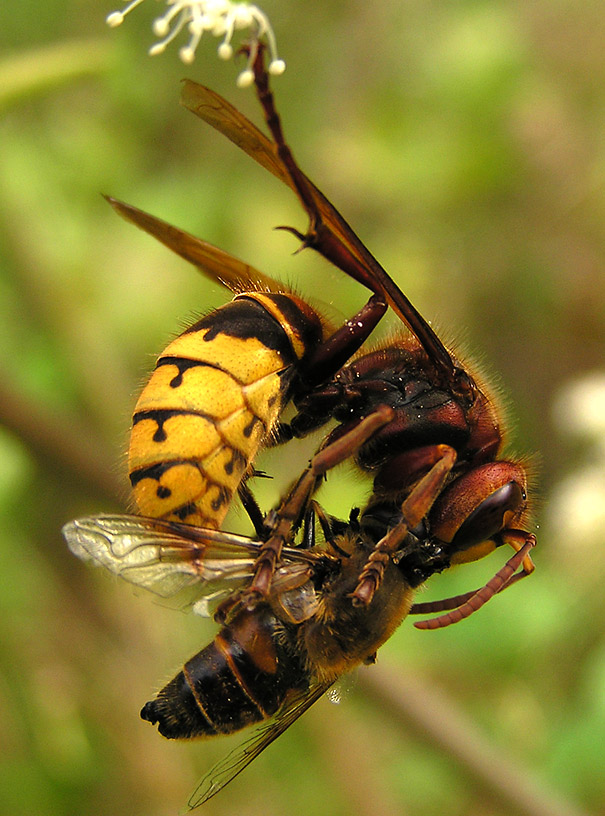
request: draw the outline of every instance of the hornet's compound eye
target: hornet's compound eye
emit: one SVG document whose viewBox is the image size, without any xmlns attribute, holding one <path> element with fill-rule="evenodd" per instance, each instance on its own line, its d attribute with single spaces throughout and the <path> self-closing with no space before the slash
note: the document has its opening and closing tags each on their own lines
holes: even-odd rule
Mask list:
<svg viewBox="0 0 605 816">
<path fill-rule="evenodd" d="M 496 489 L 477 506 L 467 517 L 458 530 L 452 541 L 452 550 L 457 551 L 462 551 L 482 542 L 490 539 L 506 527 L 506 515 L 511 513 L 516 514 L 524 505 L 526 498 L 525 491 L 521 485 L 514 481 L 510 482 Z"/>
</svg>

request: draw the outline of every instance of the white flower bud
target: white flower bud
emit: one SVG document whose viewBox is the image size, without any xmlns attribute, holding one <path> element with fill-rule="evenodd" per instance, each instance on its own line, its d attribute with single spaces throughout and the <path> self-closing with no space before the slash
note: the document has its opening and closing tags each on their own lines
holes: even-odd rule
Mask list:
<svg viewBox="0 0 605 816">
<path fill-rule="evenodd" d="M 118 26 L 122 24 L 124 20 L 124 16 L 122 12 L 116 11 L 109 14 L 106 18 L 106 24 L 113 28 Z"/>
</svg>

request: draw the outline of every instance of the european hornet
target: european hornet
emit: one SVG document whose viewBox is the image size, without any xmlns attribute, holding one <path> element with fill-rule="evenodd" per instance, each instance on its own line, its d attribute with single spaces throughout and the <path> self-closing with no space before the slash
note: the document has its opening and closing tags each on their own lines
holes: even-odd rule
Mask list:
<svg viewBox="0 0 605 816">
<path fill-rule="evenodd" d="M 327 199 L 301 171 L 284 139 L 260 52 L 254 64 L 256 88 L 273 142 L 219 95 L 190 81 L 184 85 L 182 102 L 291 187 L 311 220 L 306 234 L 290 229 L 298 238 L 374 293 L 358 316 L 360 331 L 346 325 L 324 339 L 317 334 L 306 350 L 272 371 L 275 381 L 265 396 L 264 430 L 237 459 L 238 471 L 230 490 L 243 478 L 268 430 L 276 430 L 285 401 L 292 399 L 298 411 L 290 425 L 291 432 L 301 436 L 332 418 L 340 423 L 328 436 L 309 466 L 277 509 L 255 521 L 258 541 L 218 530 L 227 496 L 207 518 L 199 508 L 160 519 L 159 470 L 148 479 L 157 496 L 145 511 L 154 518 L 115 516 L 85 518 L 66 525 L 63 532 L 73 552 L 165 597 L 175 596 L 222 624 L 221 631 L 140 713 L 170 739 L 230 733 L 260 721 L 259 732 L 206 776 L 188 803 L 192 809 L 214 795 L 306 710 L 342 673 L 372 658 L 408 613 L 444 612 L 416 626 L 437 629 L 465 618 L 495 594 L 534 570 L 530 555 L 536 537 L 523 529 L 527 513 L 527 476 L 521 463 L 497 458 L 503 441 L 496 408 L 481 385 L 442 342 Z M 300 315 L 311 313 L 302 300 L 286 300 L 267 277 L 194 237 L 132 207 L 112 200 L 118 212 L 215 277 L 255 283 L 254 293 L 237 297 L 230 307 L 263 308 L 288 332 L 292 330 L 294 303 Z M 505 543 L 516 552 L 482 589 L 434 603 L 412 604 L 413 590 L 438 571 L 483 557 Z M 329 516 L 312 498 L 325 472 L 349 457 L 374 475 L 373 493 L 362 513 L 354 510 L 346 523 Z M 212 347 L 215 337 L 259 337 L 258 327 L 215 318 L 217 311 L 178 338 L 158 370 L 166 366 L 165 393 L 194 369 L 214 366 L 201 355 L 181 356 L 192 339 L 194 348 Z M 388 303 L 412 334 L 348 361 L 385 312 Z M 136 414 L 147 410 L 148 431 L 140 449 L 151 448 L 154 435 L 173 436 L 169 422 L 184 409 L 146 404 L 141 397 Z M 210 403 L 217 398 L 199 381 L 191 384 L 191 397 Z M 160 471 L 170 473 L 172 460 L 160 459 Z M 230 438 L 222 462 L 234 460 Z M 315 518 L 322 527 L 323 543 L 317 544 Z M 180 523 L 205 518 L 205 526 Z M 209 424 L 218 428 L 214 407 Z M 296 546 L 296 535 L 302 523 L 303 537 Z M 191 491 L 184 472 L 183 491 Z M 261 345 L 272 349 L 262 333 Z"/>
</svg>

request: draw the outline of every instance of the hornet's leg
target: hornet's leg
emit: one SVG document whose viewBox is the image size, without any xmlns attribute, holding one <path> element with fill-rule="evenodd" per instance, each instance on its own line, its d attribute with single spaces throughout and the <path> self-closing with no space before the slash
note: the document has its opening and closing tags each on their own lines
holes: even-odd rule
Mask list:
<svg viewBox="0 0 605 816">
<path fill-rule="evenodd" d="M 310 464 L 282 502 L 278 510 L 269 512 L 265 520 L 265 527 L 270 535 L 263 544 L 255 565 L 255 576 L 249 589 L 246 593 L 246 604 L 251 607 L 261 598 L 267 596 L 273 575 L 283 547 L 291 539 L 293 531 L 300 523 L 310 499 L 324 474 L 353 455 L 376 431 L 392 420 L 393 410 L 384 406 L 379 406 L 376 411 L 366 417 L 357 425 L 344 435 L 317 453 L 312 459 Z"/>
<path fill-rule="evenodd" d="M 429 471 L 421 478 L 401 505 L 402 521 L 388 532 L 376 545 L 360 574 L 357 586 L 351 596 L 355 605 L 369 605 L 382 580 L 385 567 L 393 553 L 399 549 L 409 530 L 414 528 L 427 514 L 442 490 L 456 460 L 456 451 L 448 445 L 437 445 L 434 452 L 440 456 Z"/>
</svg>

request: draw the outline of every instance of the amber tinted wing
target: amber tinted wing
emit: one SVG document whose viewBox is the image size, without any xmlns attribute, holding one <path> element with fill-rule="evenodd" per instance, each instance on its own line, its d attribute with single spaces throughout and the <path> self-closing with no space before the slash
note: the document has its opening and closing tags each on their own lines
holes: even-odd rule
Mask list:
<svg viewBox="0 0 605 816">
<path fill-rule="evenodd" d="M 258 755 L 283 733 L 331 687 L 332 683 L 314 684 L 305 692 L 295 692 L 269 721 L 257 727 L 251 737 L 238 746 L 212 767 L 202 779 L 190 797 L 187 809 L 192 810 L 202 805 L 219 792 L 253 761 Z"/>
<path fill-rule="evenodd" d="M 228 138 L 262 166 L 287 185 L 300 197 L 297 185 L 279 158 L 275 144 L 246 117 L 221 96 L 210 89 L 190 80 L 184 80 L 180 102 L 188 109 Z M 361 260 L 361 251 L 368 252 L 340 214 L 309 178 L 300 171 L 306 183 L 324 222 L 329 225 L 331 230 L 348 249 Z"/>
<path fill-rule="evenodd" d="M 208 88 L 190 80 L 184 80 L 182 87 L 181 100 L 182 105 L 216 129 L 276 177 L 295 190 L 295 187 L 286 169 L 279 158 L 274 143 L 246 117 L 221 96 Z"/>
<path fill-rule="evenodd" d="M 206 276 L 233 291 L 240 291 L 245 288 L 254 290 L 260 288 L 271 291 L 279 291 L 285 288 L 271 278 L 250 265 L 211 244 L 152 215 L 107 195 L 105 198 L 119 215 L 154 237 L 177 254 L 200 269 Z"/>
<path fill-rule="evenodd" d="M 184 81 L 181 97 L 182 104 L 228 138 L 262 166 L 294 190 L 310 218 L 311 228 L 314 232 L 310 245 L 337 267 L 372 291 L 383 295 L 399 317 L 416 336 L 434 362 L 448 378 L 453 378 L 454 366 L 448 351 L 429 325 L 363 243 L 338 211 L 296 164 L 289 148 L 282 139 L 282 155 L 287 158 L 288 166 L 280 157 L 276 143 L 268 138 L 242 114 L 218 94 L 209 89 L 190 80 Z M 272 104 L 272 97 L 261 92 L 267 74 L 256 72 L 256 82 L 268 122 L 273 124 L 273 134 L 278 139 L 281 134 L 281 125 Z"/>
</svg>

